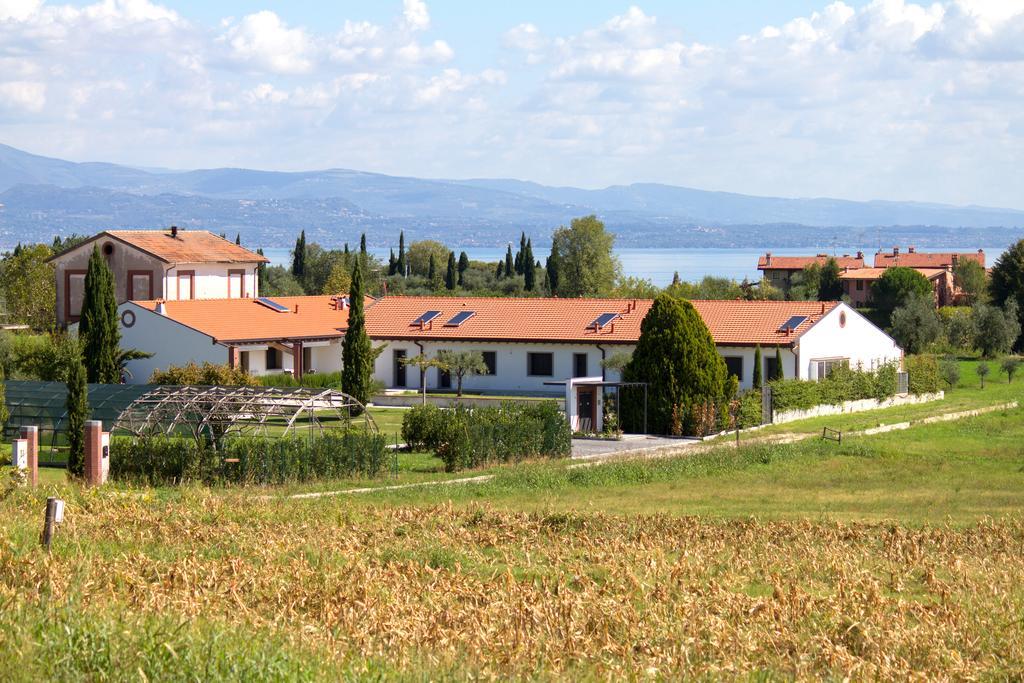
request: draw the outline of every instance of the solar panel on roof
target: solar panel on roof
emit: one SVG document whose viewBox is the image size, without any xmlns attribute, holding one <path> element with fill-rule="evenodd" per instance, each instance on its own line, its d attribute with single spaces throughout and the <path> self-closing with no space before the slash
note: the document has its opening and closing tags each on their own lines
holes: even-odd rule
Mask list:
<svg viewBox="0 0 1024 683">
<path fill-rule="evenodd" d="M 603 313 L 588 326 L 596 329 L 600 329 L 621 316 L 617 313 Z"/>
<path fill-rule="evenodd" d="M 441 311 L 431 310 L 424 313 L 411 323 L 411 325 L 424 325 L 430 322 L 441 314 Z"/>
<path fill-rule="evenodd" d="M 808 316 L 796 315 L 790 317 L 787 321 L 780 326 L 779 331 L 794 330 L 802 323 L 807 320 Z"/>
<path fill-rule="evenodd" d="M 283 313 L 288 312 L 289 308 L 267 297 L 260 297 L 255 300 L 261 304 L 277 312 Z"/>
<path fill-rule="evenodd" d="M 445 323 L 445 327 L 457 327 L 464 323 L 467 320 L 475 315 L 475 311 L 461 311 L 454 316 Z"/>
</svg>

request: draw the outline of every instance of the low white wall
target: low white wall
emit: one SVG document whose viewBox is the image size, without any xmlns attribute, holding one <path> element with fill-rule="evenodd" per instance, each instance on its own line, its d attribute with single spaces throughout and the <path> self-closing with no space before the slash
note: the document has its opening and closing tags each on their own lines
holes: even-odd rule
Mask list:
<svg viewBox="0 0 1024 683">
<path fill-rule="evenodd" d="M 773 424 L 779 424 L 816 417 L 851 413 L 897 406 L 919 404 L 944 399 L 944 391 L 933 393 L 916 395 L 912 394 L 894 396 L 881 401 L 872 398 L 844 402 L 838 405 L 820 405 L 806 409 L 795 409 L 773 414 Z"/>
<path fill-rule="evenodd" d="M 565 408 L 565 401 L 564 396 L 560 397 L 556 396 L 540 399 L 506 398 L 488 398 L 465 396 L 460 399 L 455 397 L 435 396 L 427 395 L 427 403 L 444 408 L 450 407 L 458 403 L 471 407 L 488 407 L 499 406 L 503 401 L 521 402 L 533 400 L 553 400 L 557 402 L 559 409 L 564 412 Z M 422 395 L 377 395 L 371 399 L 372 405 L 386 407 L 414 407 L 422 404 Z"/>
</svg>

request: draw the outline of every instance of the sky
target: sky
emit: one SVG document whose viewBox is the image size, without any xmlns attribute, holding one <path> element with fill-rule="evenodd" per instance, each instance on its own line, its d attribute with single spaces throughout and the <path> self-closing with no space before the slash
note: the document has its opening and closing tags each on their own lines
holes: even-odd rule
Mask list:
<svg viewBox="0 0 1024 683">
<path fill-rule="evenodd" d="M 1024 0 L 853 1 L 741 0 L 716 2 L 575 0 L 498 2 L 439 0 L 288 2 L 105 0 L 62 4 L 29 0 L 0 0 L 0 142 L 36 153 L 74 160 L 173 168 L 241 167 L 284 170 L 346 168 L 400 175 L 448 178 L 499 177 L 582 187 L 651 182 L 762 195 L 905 200 L 1024 208 Z"/>
</svg>

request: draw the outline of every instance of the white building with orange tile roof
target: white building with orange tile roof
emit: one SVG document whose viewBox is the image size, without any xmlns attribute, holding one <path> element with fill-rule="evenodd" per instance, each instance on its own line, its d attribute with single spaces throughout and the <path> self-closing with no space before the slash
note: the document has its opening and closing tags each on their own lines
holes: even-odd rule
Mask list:
<svg viewBox="0 0 1024 683">
<path fill-rule="evenodd" d="M 473 392 L 516 394 L 552 394 L 551 382 L 577 377 L 605 376 L 610 382 L 619 378 L 601 362 L 618 352 L 632 352 L 639 338 L 642 321 L 652 300 L 390 296 L 366 301 L 366 330 L 380 352 L 375 363 L 374 377 L 388 388 L 421 389 L 419 371 L 404 361 L 420 354 L 432 357 L 442 350 L 482 352 L 489 372 L 465 378 L 464 389 Z M 133 381 L 146 382 L 153 369 L 195 361 L 235 364 L 255 374 L 329 372 L 340 370 L 341 340 L 348 323 L 347 301 L 344 297 L 314 296 L 268 300 L 154 301 L 127 302 L 120 307 L 123 345 L 156 353 L 152 359 L 132 361 Z M 706 323 L 721 355 L 744 389 L 752 385 L 755 348 L 761 345 L 764 378 L 772 374 L 776 346 L 780 349 L 785 378 L 816 379 L 840 362 L 867 369 L 902 361 L 902 351 L 892 339 L 845 303 L 748 301 L 692 301 Z M 428 389 L 448 389 L 452 378 L 434 368 L 425 376 Z"/>
</svg>

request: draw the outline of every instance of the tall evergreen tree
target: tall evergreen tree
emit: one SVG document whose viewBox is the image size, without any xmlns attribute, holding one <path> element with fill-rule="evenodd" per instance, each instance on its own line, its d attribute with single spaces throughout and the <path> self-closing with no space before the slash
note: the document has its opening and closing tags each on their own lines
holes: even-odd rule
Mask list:
<svg viewBox="0 0 1024 683">
<path fill-rule="evenodd" d="M 67 465 L 68 473 L 74 477 L 80 477 L 84 475 L 85 456 L 85 442 L 84 425 L 89 418 L 88 389 L 86 379 L 86 371 L 79 357 L 74 357 L 69 365 L 68 370 L 66 407 L 67 417 L 67 436 L 69 447 Z"/>
<path fill-rule="evenodd" d="M 504 269 L 504 261 L 500 259 L 497 263 L 495 278 L 497 279 L 501 279 L 505 276 Z"/>
<path fill-rule="evenodd" d="M 437 276 L 436 267 L 436 262 L 434 254 L 430 252 L 429 257 L 428 274 L 428 278 L 432 284 Z"/>
<path fill-rule="evenodd" d="M 504 271 L 506 276 L 512 276 L 512 274 L 517 272 L 515 268 L 511 245 L 512 244 L 508 244 L 507 251 L 504 266 Z"/>
<path fill-rule="evenodd" d="M 366 235 L 362 232 L 360 242 L 360 252 L 361 256 L 365 257 L 367 253 Z"/>
<path fill-rule="evenodd" d="M 240 233 L 236 233 L 236 237 L 235 244 L 240 246 L 241 244 Z"/>
<path fill-rule="evenodd" d="M 447 264 L 445 279 L 445 286 L 447 290 L 454 290 L 457 283 L 457 273 L 454 252 L 449 252 L 449 256 Z"/>
<path fill-rule="evenodd" d="M 839 301 L 842 297 L 842 284 L 840 277 L 841 271 L 835 258 L 829 258 L 821 269 L 818 290 L 818 299 L 821 301 Z"/>
<path fill-rule="evenodd" d="M 461 287 L 465 285 L 464 276 L 469 267 L 469 259 L 466 251 L 461 251 L 458 262 L 458 285 Z"/>
<path fill-rule="evenodd" d="M 117 305 L 114 288 L 113 275 L 95 245 L 89 260 L 84 283 L 84 291 L 79 328 L 79 337 L 82 343 L 83 355 L 89 382 L 115 384 L 120 382 L 119 352 L 120 334 L 117 318 Z"/>
<path fill-rule="evenodd" d="M 759 344 L 755 346 L 754 362 L 752 386 L 754 390 L 761 389 L 763 384 L 762 371 L 762 352 Z"/>
<path fill-rule="evenodd" d="M 680 285 L 681 281 L 680 276 L 678 271 L 674 271 L 672 282 L 672 286 L 676 286 Z"/>
<path fill-rule="evenodd" d="M 266 268 L 266 262 L 260 261 L 257 266 L 257 277 L 258 283 L 262 283 L 264 281 L 264 277 Z M 256 253 L 261 256 L 265 256 L 262 248 L 258 248 Z"/>
<path fill-rule="evenodd" d="M 356 260 L 351 279 L 349 291 L 350 303 L 347 327 L 343 342 L 342 353 L 342 389 L 347 393 L 364 405 L 369 400 L 372 383 L 372 375 L 375 356 L 370 339 L 365 330 L 364 286 L 361 264 Z"/>
<path fill-rule="evenodd" d="M 557 293 L 560 281 L 561 256 L 559 252 L 557 243 L 553 243 L 551 249 L 550 255 L 546 262 L 546 270 L 549 286 L 549 291 L 552 295 Z"/>
<path fill-rule="evenodd" d="M 768 377 L 769 381 L 783 379 L 785 375 L 782 360 L 781 348 L 776 344 L 775 351 L 775 365 L 772 376 Z"/>
<path fill-rule="evenodd" d="M 391 247 L 388 265 L 388 275 L 392 276 L 396 274 L 397 266 L 397 261 L 394 253 L 394 249 Z"/>
<path fill-rule="evenodd" d="M 407 273 L 407 263 L 405 247 L 404 231 L 400 231 L 399 250 L 396 266 L 397 273 L 403 277 L 405 277 Z"/>
<path fill-rule="evenodd" d="M 519 250 L 516 255 L 514 264 L 516 273 L 521 275 L 525 273 L 526 261 L 526 251 L 527 239 L 525 235 L 525 230 L 521 234 L 520 245 Z"/>
<path fill-rule="evenodd" d="M 536 282 L 536 267 L 532 249 L 532 240 L 528 239 L 525 245 L 523 255 L 523 264 L 524 286 L 526 291 L 534 291 Z"/>
<path fill-rule="evenodd" d="M 698 417 L 705 405 L 712 404 L 719 409 L 729 398 L 731 384 L 724 359 L 719 354 L 706 324 L 690 302 L 664 293 L 658 295 L 641 324 L 637 346 L 623 372 L 623 381 L 648 383 L 648 401 L 649 429 L 655 433 L 668 434 L 694 434 L 701 429 Z M 643 417 L 644 392 L 630 392 L 623 396 L 623 412 L 630 425 L 636 425 Z"/>
<path fill-rule="evenodd" d="M 301 281 L 305 274 L 306 248 L 306 237 L 303 229 L 297 239 L 293 254 L 292 269 L 292 274 L 296 279 Z"/>
</svg>

